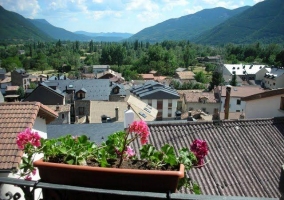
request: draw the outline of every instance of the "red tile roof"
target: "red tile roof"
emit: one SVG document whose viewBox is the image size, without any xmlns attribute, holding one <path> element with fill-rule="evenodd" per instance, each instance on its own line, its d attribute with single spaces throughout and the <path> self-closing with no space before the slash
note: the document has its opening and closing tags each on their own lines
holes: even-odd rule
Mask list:
<svg viewBox="0 0 284 200">
<path fill-rule="evenodd" d="M 231 91 L 230 96 L 233 97 L 244 97 L 249 96 L 255 94 L 261 93 L 265 91 L 264 89 L 258 86 L 241 86 L 237 87 L 233 86 L 231 89 Z M 222 89 L 222 95 L 221 95 L 222 97 L 226 96 L 226 86 L 223 86 Z"/>
<path fill-rule="evenodd" d="M 140 74 L 143 79 L 148 80 L 154 80 L 154 75 L 152 74 Z"/>
<path fill-rule="evenodd" d="M 270 97 L 278 95 L 284 95 L 284 89 L 277 89 L 273 90 L 265 91 L 261 93 L 255 94 L 245 97 L 242 98 L 243 101 L 247 101 L 259 99 L 264 98 Z"/>
<path fill-rule="evenodd" d="M 7 86 L 6 91 L 17 91 L 19 88 L 19 86 Z"/>
<path fill-rule="evenodd" d="M 218 101 L 215 97 L 213 92 L 205 92 L 202 90 L 178 90 L 178 93 L 183 96 L 184 95 L 186 103 L 187 102 L 193 102 L 195 103 L 200 102 L 199 99 L 205 97 L 207 98 L 207 103 L 217 103 Z"/>
<path fill-rule="evenodd" d="M 38 102 L 12 102 L 10 103 L 0 103 L 0 170 L 10 170 L 14 168 L 17 168 L 22 156 L 22 151 L 19 150 L 16 144 L 16 138 L 17 134 L 27 128 L 32 128 L 34 125 L 37 116 L 44 118 L 48 123 L 59 115 L 51 109 Z"/>
<path fill-rule="evenodd" d="M 158 148 L 167 143 L 173 145 L 176 151 L 182 147 L 190 147 L 191 142 L 195 139 L 199 138 L 207 141 L 209 146 L 209 153 L 205 161 L 210 161 L 207 165 L 200 169 L 193 169 L 188 172 L 189 176 L 200 185 L 203 195 L 210 195 L 235 196 L 278 198 L 281 196 L 278 189 L 280 173 L 284 158 L 284 118 L 275 118 L 273 119 L 231 120 L 223 121 L 218 125 L 208 121 L 204 122 L 179 122 L 175 121 L 167 122 L 148 122 L 151 134 L 148 142 Z M 136 151 L 140 146 L 139 141 L 134 143 Z M 190 193 L 188 189 L 183 189 L 181 193 Z"/>
</svg>

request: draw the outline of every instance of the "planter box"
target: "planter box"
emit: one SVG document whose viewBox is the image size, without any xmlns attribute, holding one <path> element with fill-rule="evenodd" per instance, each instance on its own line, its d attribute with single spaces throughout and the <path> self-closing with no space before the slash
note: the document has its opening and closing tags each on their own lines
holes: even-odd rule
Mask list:
<svg viewBox="0 0 284 200">
<path fill-rule="evenodd" d="M 160 192 L 165 193 L 169 191 L 173 193 L 175 192 L 178 184 L 179 179 L 184 177 L 184 165 L 181 164 L 179 171 L 144 170 L 128 169 L 110 168 L 96 167 L 73 165 L 55 163 L 45 162 L 39 160 L 34 162 L 34 166 L 38 168 L 41 179 L 44 182 L 77 186 L 89 187 L 107 189 L 111 189 L 133 191 L 137 191 Z M 82 196 L 79 198 L 82 199 Z"/>
</svg>

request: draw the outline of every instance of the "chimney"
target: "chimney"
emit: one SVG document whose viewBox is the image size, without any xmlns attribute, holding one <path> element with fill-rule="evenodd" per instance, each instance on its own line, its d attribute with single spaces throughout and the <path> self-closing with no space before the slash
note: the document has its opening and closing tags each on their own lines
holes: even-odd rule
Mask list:
<svg viewBox="0 0 284 200">
<path fill-rule="evenodd" d="M 245 119 L 245 113 L 244 115 L 243 110 L 242 108 L 242 112 L 239 118 L 240 119 Z"/>
<path fill-rule="evenodd" d="M 228 85 L 226 88 L 226 97 L 224 106 L 224 110 L 225 118 L 223 119 L 228 119 L 229 117 L 229 111 L 230 103 L 230 99 L 231 87 L 233 86 Z"/>
<path fill-rule="evenodd" d="M 119 117 L 118 110 L 119 112 L 119 108 L 117 106 L 115 109 L 115 120 L 118 121 Z"/>
<path fill-rule="evenodd" d="M 129 126 L 134 120 L 134 112 L 130 109 L 126 111 L 125 110 L 124 117 L 124 129 L 127 129 Z"/>
<path fill-rule="evenodd" d="M 60 111 L 60 107 L 58 103 L 56 106 L 56 111 Z"/>
<path fill-rule="evenodd" d="M 220 120 L 220 116 L 218 110 L 218 108 L 214 108 L 214 112 L 212 116 L 212 120 L 215 121 L 219 121 Z"/>
</svg>

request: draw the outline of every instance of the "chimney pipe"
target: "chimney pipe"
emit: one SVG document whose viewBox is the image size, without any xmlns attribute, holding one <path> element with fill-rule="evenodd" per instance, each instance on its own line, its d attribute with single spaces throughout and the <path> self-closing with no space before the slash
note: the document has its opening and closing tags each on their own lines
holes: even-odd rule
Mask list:
<svg viewBox="0 0 284 200">
<path fill-rule="evenodd" d="M 223 119 L 228 119 L 229 117 L 229 111 L 230 103 L 230 99 L 231 87 L 233 86 L 228 85 L 226 88 L 226 97 L 225 101 L 224 110 L 225 118 Z"/>
<path fill-rule="evenodd" d="M 118 110 L 119 112 L 119 108 L 117 106 L 115 109 L 115 120 L 118 121 L 119 117 Z"/>
<path fill-rule="evenodd" d="M 220 116 L 218 110 L 218 108 L 214 108 L 214 112 L 212 116 L 212 119 L 213 121 L 220 120 Z"/>
<path fill-rule="evenodd" d="M 134 112 L 130 109 L 126 111 L 125 110 L 124 117 L 124 128 L 127 129 L 128 129 L 129 125 L 134 121 Z"/>
</svg>

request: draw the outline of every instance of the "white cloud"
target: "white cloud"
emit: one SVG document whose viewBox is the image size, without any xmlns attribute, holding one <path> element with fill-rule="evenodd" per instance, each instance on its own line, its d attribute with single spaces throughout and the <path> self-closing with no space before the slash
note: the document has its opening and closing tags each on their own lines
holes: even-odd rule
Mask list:
<svg viewBox="0 0 284 200">
<path fill-rule="evenodd" d="M 94 11 L 91 13 L 90 14 L 90 18 L 95 19 L 93 20 L 98 20 L 103 18 L 111 16 L 114 17 L 112 16 L 119 18 L 122 16 L 122 13 L 120 12 L 109 10 L 105 10 L 107 11 Z"/>
<path fill-rule="evenodd" d="M 199 11 L 203 10 L 203 7 L 199 6 L 194 6 L 189 9 L 185 9 L 185 14 L 193 14 Z"/>
<path fill-rule="evenodd" d="M 141 12 L 141 13 L 137 15 L 137 18 L 142 22 L 150 22 L 154 20 L 155 19 L 159 18 L 161 15 L 157 12 L 152 12 L 144 11 L 146 12 Z"/>
<path fill-rule="evenodd" d="M 258 3 L 263 1 L 265 0 L 252 0 L 255 2 L 253 3 Z"/>
<path fill-rule="evenodd" d="M 163 10 L 169 11 L 173 9 L 174 7 L 181 6 L 185 6 L 189 4 L 190 3 L 186 0 L 163 0 L 164 6 L 163 5 Z"/>
<path fill-rule="evenodd" d="M 159 5 L 155 3 L 150 0 L 131 0 L 130 2 L 126 3 L 126 10 L 129 11 L 138 10 L 151 12 L 152 11 L 158 10 L 159 9 Z"/>
</svg>

